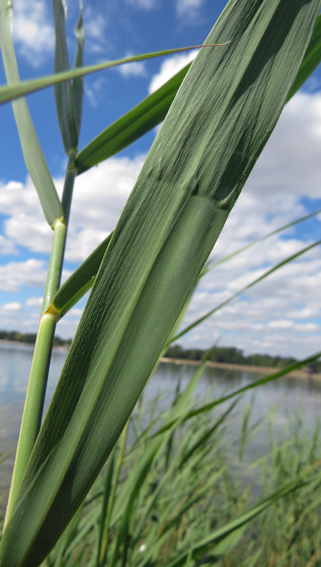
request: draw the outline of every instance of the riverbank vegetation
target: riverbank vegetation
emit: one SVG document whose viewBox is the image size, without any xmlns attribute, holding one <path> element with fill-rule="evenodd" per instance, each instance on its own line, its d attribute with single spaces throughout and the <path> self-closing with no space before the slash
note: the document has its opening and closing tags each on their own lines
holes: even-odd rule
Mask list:
<svg viewBox="0 0 321 567">
<path fill-rule="evenodd" d="M 166 565 L 170 567 L 216 563 L 236 549 L 248 523 L 280 501 L 287 512 L 280 549 L 273 548 L 278 565 L 287 565 L 298 541 L 310 561 L 315 553 L 316 540 L 301 541 L 301 523 L 321 482 L 318 457 L 295 446 L 296 467 L 289 455 L 290 471 L 280 459 L 283 475 L 266 481 L 266 491 L 253 501 L 249 489 L 236 482 L 244 453 L 250 409 L 245 414 L 237 447 L 238 462 L 234 465 L 227 438 L 222 452 L 220 433 L 233 409 L 237 395 L 250 388 L 255 388 L 320 358 L 320 352 L 200 408 L 191 402 L 193 390 L 203 371 L 203 363 L 188 385 L 162 417 L 151 417 L 146 425 L 139 418 L 130 420 L 134 443 L 126 445 L 127 423 L 144 387 L 165 348 L 167 349 L 215 242 L 273 130 L 284 107 L 320 61 L 320 0 L 230 0 L 189 70 L 180 73 L 78 152 L 83 92 L 82 75 L 96 70 L 160 55 L 156 53 L 101 64 L 88 68 L 83 67 L 84 35 L 81 3 L 76 35 L 78 48 L 73 70 L 69 70 L 64 1 L 53 0 L 56 40 L 54 76 L 20 83 L 12 39 L 12 2 L 0 0 L 0 28 L 1 48 L 8 86 L 0 88 L 0 102 L 11 100 L 26 165 L 39 197 L 44 215 L 54 234 L 41 314 L 0 549 L 0 567 L 76 566 L 112 567 Z M 79 174 L 120 151 L 166 117 L 115 229 L 60 288 L 60 282 L 74 182 Z M 53 84 L 63 144 L 68 160 L 63 193 L 60 200 L 39 143 L 23 95 Z M 42 417 L 55 326 L 92 286 L 91 292 L 44 421 Z M 320 244 L 319 240 L 272 268 L 233 296 L 243 292 L 298 256 Z M 253 534 L 252 564 L 260 564 L 259 549 Z M 299 505 L 284 506 L 288 496 L 297 494 Z M 204 317 L 176 335 L 176 339 L 201 322 Z M 107 473 L 98 477 L 108 458 Z M 233 300 L 232 296 L 206 316 Z M 219 412 L 227 400 L 232 405 Z M 285 530 L 290 524 L 293 539 Z"/>
<path fill-rule="evenodd" d="M 23 333 L 16 331 L 8 331 L 0 330 L 0 340 L 5 341 L 15 342 L 22 343 L 30 345 L 34 345 L 37 337 L 36 333 Z M 55 336 L 53 340 L 53 346 L 63 346 L 68 347 L 72 343 L 71 339 L 63 339 L 57 336 Z"/>
<path fill-rule="evenodd" d="M 214 362 L 236 364 L 242 364 L 250 366 L 258 366 L 267 367 L 282 368 L 296 361 L 294 357 L 284 358 L 279 356 L 275 357 L 268 355 L 256 354 L 245 356 L 241 350 L 233 347 L 218 347 L 214 346 L 208 356 L 208 360 Z M 184 349 L 180 344 L 175 344 L 169 348 L 164 355 L 164 357 L 183 360 L 202 360 L 206 352 L 205 350 L 199 349 Z M 321 371 L 321 363 L 315 363 L 316 371 Z"/>
<path fill-rule="evenodd" d="M 140 400 L 106 466 L 69 526 L 44 563 L 44 567 L 79 567 L 102 566 L 158 567 L 186 565 L 217 565 L 221 567 L 279 567 L 319 565 L 321 537 L 319 526 L 321 510 L 321 432 L 320 421 L 307 430 L 299 411 L 289 417 L 281 435 L 274 435 L 274 410 L 256 422 L 253 418 L 254 398 L 249 398 L 245 411 L 239 409 L 240 398 L 236 397 L 209 410 L 202 400 L 196 404 L 193 393 L 201 374 L 196 372 L 187 390 L 181 392 L 179 380 L 171 407 L 164 411 L 160 400 L 156 399 L 146 403 Z M 269 440 L 268 450 L 253 462 L 251 446 L 263 428 Z"/>
</svg>

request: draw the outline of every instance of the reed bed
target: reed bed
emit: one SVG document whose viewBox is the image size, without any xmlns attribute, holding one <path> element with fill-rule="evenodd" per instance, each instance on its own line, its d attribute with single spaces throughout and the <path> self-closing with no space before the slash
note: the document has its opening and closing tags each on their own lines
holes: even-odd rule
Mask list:
<svg viewBox="0 0 321 567">
<path fill-rule="evenodd" d="M 12 40 L 12 2 L 0 0 L 0 42 L 8 86 L 0 87 L 0 104 L 11 100 L 25 163 L 37 192 L 44 216 L 54 233 L 38 333 L 16 455 L 0 551 L 0 567 L 37 567 L 41 565 L 164 565 L 173 566 L 226 561 L 239 543 L 249 523 L 292 494 L 313 494 L 320 482 L 319 460 L 307 460 L 299 450 L 300 464 L 289 477 L 284 473 L 275 484 L 265 481 L 269 490 L 252 503 L 246 491 L 239 494 L 227 454 L 220 445 L 220 432 L 238 397 L 247 387 L 197 408 L 192 404 L 192 393 L 203 371 L 202 364 L 186 389 L 178 394 L 172 407 L 140 432 L 140 418 L 128 420 L 164 349 L 216 311 L 218 307 L 176 334 L 185 309 L 210 253 L 255 164 L 271 134 L 285 105 L 321 61 L 321 33 L 320 0 L 230 0 L 192 65 L 98 135 L 85 149 L 77 150 L 82 116 L 83 76 L 105 68 L 180 51 L 167 50 L 84 68 L 84 35 L 82 3 L 76 28 L 77 51 L 73 69 L 69 67 L 63 0 L 53 0 L 56 39 L 54 75 L 21 83 Z M 73 192 L 76 176 L 126 147 L 165 118 L 115 229 L 63 285 L 59 286 Z M 24 95 L 53 85 L 62 140 L 68 160 L 62 199 L 59 198 L 35 132 Z M 49 363 L 56 324 L 91 287 L 91 292 L 49 408 L 42 422 Z M 321 353 L 316 353 L 250 385 L 253 389 L 318 359 Z M 318 244 L 320 240 L 277 265 L 237 293 L 235 297 Z M 242 461 L 250 409 L 245 413 L 238 455 Z M 314 539 L 307 553 L 312 561 L 318 561 Z M 285 548 L 272 547 L 270 553 L 280 561 Z M 137 431 L 133 443 L 126 445 L 127 428 Z M 254 540 L 252 563 L 262 560 Z M 293 513 L 295 526 L 302 516 L 299 503 Z M 230 406 L 222 417 L 217 408 L 230 400 Z M 99 476 L 108 459 L 106 475 Z"/>
</svg>

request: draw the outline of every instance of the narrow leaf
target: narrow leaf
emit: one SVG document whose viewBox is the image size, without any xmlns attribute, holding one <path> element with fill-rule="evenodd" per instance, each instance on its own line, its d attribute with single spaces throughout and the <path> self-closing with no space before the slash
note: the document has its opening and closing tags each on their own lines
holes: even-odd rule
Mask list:
<svg viewBox="0 0 321 567">
<path fill-rule="evenodd" d="M 75 271 L 66 281 L 54 297 L 52 305 L 49 309 L 56 313 L 59 318 L 65 315 L 85 294 L 92 286 L 95 280 L 98 270 L 111 238 L 111 233 Z M 295 220 L 257 239 L 218 261 L 207 264 L 200 274 L 201 278 L 213 268 L 231 259 L 235 256 L 242 253 L 256 244 L 283 231 L 309 219 L 321 212 L 320 209 L 310 214 Z M 187 309 L 189 301 L 186 301 L 186 308 L 182 309 L 181 320 Z M 172 342 L 178 338 L 173 335 L 168 342 Z M 176 334 L 175 328 L 172 330 Z M 176 324 L 177 328 L 180 326 Z"/>
<path fill-rule="evenodd" d="M 311 213 L 293 221 L 256 239 L 248 244 L 238 249 L 234 252 L 228 255 L 217 261 L 211 262 L 206 269 L 207 272 L 217 266 L 228 261 L 234 257 L 242 253 L 258 243 L 263 241 L 271 237 L 296 225 L 306 221 L 321 213 L 321 208 Z"/>
<path fill-rule="evenodd" d="M 58 120 L 65 150 L 68 156 L 71 150 L 76 150 L 78 143 L 78 129 L 75 114 L 72 91 L 72 86 L 70 80 L 57 84 L 54 89 L 55 93 L 55 98 Z M 54 17 L 55 31 L 55 49 L 54 72 L 59 73 L 69 70 L 69 64 L 67 44 L 66 38 L 65 23 L 66 5 L 64 0 L 52 0 Z"/>
<path fill-rule="evenodd" d="M 76 79 L 99 71 L 134 62 L 146 60 L 187 51 L 206 47 L 207 48 L 226 46 L 231 42 L 228 41 L 221 44 L 210 44 L 171 49 L 133 56 L 113 61 L 109 61 L 94 65 L 80 68 L 76 68 L 72 70 L 36 79 L 30 80 L 9 86 L 0 88 L 0 104 L 40 90 L 72 79 Z M 5 3 L 6 0 L 0 0 Z"/>
<path fill-rule="evenodd" d="M 107 128 L 83 149 L 77 157 L 77 166 L 79 174 L 119 152 L 156 126 L 164 119 L 177 92 L 191 64 L 191 62 L 170 79 L 160 88 Z M 313 72 L 321 60 L 321 16 L 318 16 L 313 35 L 288 98 L 289 101 Z"/>
<path fill-rule="evenodd" d="M 111 239 L 36 443 L 10 519 L 0 545 L 0 564 L 6 567 L 34 567 L 42 562 L 78 508 L 109 455 L 162 351 L 163 347 L 236 200 L 279 118 L 307 47 L 320 7 L 320 0 L 230 0 L 208 39 L 207 43 L 231 41 L 227 47 L 218 49 L 202 49 L 193 63 L 155 141 Z"/>
<path fill-rule="evenodd" d="M 44 214 L 50 226 L 52 226 L 56 220 L 63 216 L 63 211 L 54 185 L 44 156 L 35 131 L 29 112 L 26 101 L 22 99 L 12 103 L 13 110 L 18 130 L 25 163 L 28 171 L 37 191 Z M 20 80 L 12 39 L 11 31 L 12 25 L 12 3 L 5 0 L 0 0 L 0 36 L 2 56 L 7 80 L 9 86 L 2 88 L 9 91 L 13 88 L 9 85 L 13 85 L 20 90 L 22 84 Z"/>
<path fill-rule="evenodd" d="M 300 369 L 303 367 L 316 361 L 321 357 L 321 351 L 300 361 L 297 361 L 269 375 L 259 379 L 221 398 L 194 410 L 193 410 L 188 414 L 187 419 L 189 419 L 200 413 L 206 412 L 212 410 L 216 406 L 221 404 L 231 399 L 236 396 L 242 394 L 251 389 L 253 389 L 273 381 L 281 377 L 289 374 L 293 371 Z"/>
<path fill-rule="evenodd" d="M 245 526 L 254 518 L 265 510 L 272 504 L 279 499 L 289 494 L 295 490 L 307 484 L 311 481 L 311 470 L 317 466 L 314 463 L 313 467 L 308 467 L 299 475 L 295 478 L 288 481 L 275 491 L 270 494 L 254 505 L 252 508 L 213 533 L 169 563 L 166 567 L 180 567 L 184 565 L 189 555 L 194 559 L 198 558 L 208 551 L 214 548 L 213 557 L 212 561 L 218 561 L 222 556 L 223 547 L 218 549 L 219 553 L 216 559 L 215 554 L 216 545 L 225 541 L 227 537 L 239 530 L 243 526 Z M 313 476 L 320 476 L 320 472 Z"/>
<path fill-rule="evenodd" d="M 84 63 L 84 47 L 85 35 L 83 21 L 83 11 L 82 0 L 79 0 L 80 9 L 79 10 L 79 14 L 75 30 L 75 34 L 77 41 L 77 49 L 73 68 L 79 68 L 83 67 Z M 72 92 L 75 116 L 78 132 L 78 137 L 81 128 L 82 110 L 83 105 L 84 83 L 83 77 L 79 77 L 74 79 L 72 83 Z"/>
<path fill-rule="evenodd" d="M 139 104 L 111 125 L 106 129 L 83 149 L 77 156 L 76 163 L 77 170 L 79 174 L 94 166 L 119 152 L 135 141 L 163 121 L 174 98 L 191 64 L 188 64 L 168 81 L 153 93 L 146 98 Z"/>
<path fill-rule="evenodd" d="M 83 296 L 92 286 L 102 260 L 111 239 L 111 233 L 73 273 L 57 292 L 48 311 L 52 311 L 57 313 L 59 318 L 65 315 Z"/>
<path fill-rule="evenodd" d="M 217 306 L 195 321 L 184 329 L 174 337 L 171 340 L 171 342 L 177 341 L 181 337 L 197 326 L 216 312 L 224 307 L 241 295 L 246 291 L 254 286 L 263 280 L 276 271 L 283 267 L 290 262 L 294 260 L 317 246 L 321 245 L 321 240 L 320 240 L 308 246 L 296 253 L 290 256 L 270 269 L 268 269 L 265 273 L 248 284 L 242 288 L 237 292 Z"/>
</svg>

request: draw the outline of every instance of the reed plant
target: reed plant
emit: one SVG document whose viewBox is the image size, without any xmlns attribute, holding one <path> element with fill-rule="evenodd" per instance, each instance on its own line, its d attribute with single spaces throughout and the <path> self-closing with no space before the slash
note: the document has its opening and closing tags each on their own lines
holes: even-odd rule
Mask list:
<svg viewBox="0 0 321 567">
<path fill-rule="evenodd" d="M 83 68 L 84 39 L 82 6 L 76 28 L 77 52 L 73 69 L 69 70 L 64 7 L 61 0 L 53 0 L 56 40 L 54 76 L 20 83 L 11 34 L 12 4 L 6 0 L 0 0 L 0 34 L 1 48 L 8 85 L 0 88 L 0 102 L 11 100 L 26 165 L 36 188 L 45 217 L 53 230 L 53 240 L 39 328 L 22 422 L 3 535 L 0 546 L 0 567 L 36 566 L 41 564 L 61 537 L 67 540 L 87 495 L 118 440 L 143 389 L 163 350 L 174 337 L 177 325 L 211 251 L 247 179 L 275 126 L 284 106 L 320 61 L 320 0 L 230 0 L 190 68 L 182 71 L 152 95 L 99 135 L 83 150 L 77 151 L 82 111 L 83 75 L 111 66 L 174 52 L 170 50 Z M 60 281 L 73 189 L 77 175 L 121 150 L 166 117 L 151 149 L 131 195 L 112 234 L 99 246 L 61 288 Z M 133 517 L 145 476 L 157 454 L 169 454 L 175 427 L 210 410 L 227 399 L 216 400 L 201 408 L 186 410 L 193 386 L 193 382 L 170 411 L 129 476 L 130 489 L 117 499 L 118 533 L 110 547 L 111 504 L 116 496 L 114 477 L 120 474 L 120 464 L 112 457 L 106 479 L 103 517 L 100 524 L 98 565 L 131 563 L 138 549 L 132 547 Z M 55 84 L 56 109 L 64 147 L 68 160 L 62 200 L 58 196 L 33 126 L 24 95 Z M 218 558 L 236 544 L 248 521 L 267 508 L 271 502 L 316 476 L 313 464 L 252 507 L 171 560 L 171 566 L 193 562 L 211 547 Z M 41 425 L 49 362 L 56 323 L 92 287 L 90 295 L 45 419 Z M 135 527 L 136 547 L 147 524 L 152 539 L 153 530 L 142 512 Z M 180 459 L 184 459 L 192 448 L 183 441 Z M 280 377 L 283 371 L 258 383 Z M 188 456 L 183 469 L 188 470 Z M 210 486 L 213 479 L 205 477 Z"/>
</svg>

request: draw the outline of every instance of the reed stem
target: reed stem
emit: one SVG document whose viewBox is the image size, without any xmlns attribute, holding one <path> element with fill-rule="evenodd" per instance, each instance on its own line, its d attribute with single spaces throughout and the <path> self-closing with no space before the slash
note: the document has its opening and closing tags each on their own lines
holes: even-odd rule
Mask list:
<svg viewBox="0 0 321 567">
<path fill-rule="evenodd" d="M 15 462 L 5 520 L 5 526 L 10 519 L 15 501 L 34 445 L 41 425 L 53 343 L 54 335 L 58 319 L 54 313 L 46 312 L 55 294 L 59 288 L 63 264 L 69 214 L 75 176 L 74 163 L 76 152 L 71 152 L 68 163 L 62 201 L 65 206 L 67 214 L 62 218 L 56 220 L 53 226 L 54 234 L 45 288 L 41 314 L 30 374 L 20 431 Z"/>
</svg>

